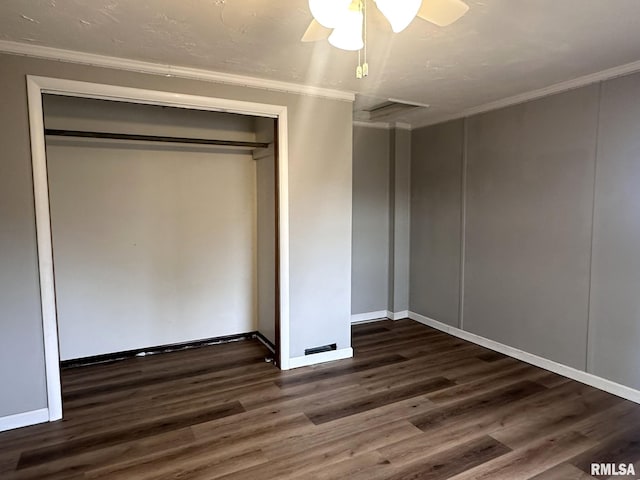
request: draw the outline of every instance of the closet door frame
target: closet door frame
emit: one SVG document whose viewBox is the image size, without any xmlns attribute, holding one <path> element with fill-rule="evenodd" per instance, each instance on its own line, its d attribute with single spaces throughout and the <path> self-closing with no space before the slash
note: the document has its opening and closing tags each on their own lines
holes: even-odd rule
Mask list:
<svg viewBox="0 0 640 480">
<path fill-rule="evenodd" d="M 27 85 L 36 224 L 40 289 L 49 421 L 59 420 L 63 417 L 61 389 L 54 267 L 52 246 L 42 94 L 47 94 L 176 107 L 181 108 L 242 114 L 276 119 L 277 131 L 276 143 L 277 225 L 276 231 L 277 257 L 276 272 L 277 309 L 276 321 L 278 365 L 283 370 L 289 369 L 290 360 L 289 347 L 289 225 L 288 180 L 288 130 L 286 106 L 266 104 L 219 98 L 76 81 L 49 77 L 27 76 Z"/>
</svg>

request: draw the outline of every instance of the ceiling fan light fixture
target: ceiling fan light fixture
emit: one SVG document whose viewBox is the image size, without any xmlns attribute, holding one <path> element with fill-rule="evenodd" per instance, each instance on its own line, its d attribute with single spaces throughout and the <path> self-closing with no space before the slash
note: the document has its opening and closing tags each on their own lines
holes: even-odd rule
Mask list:
<svg viewBox="0 0 640 480">
<path fill-rule="evenodd" d="M 389 22 L 394 33 L 398 33 L 402 31 L 411 23 L 418 13 L 422 4 L 422 0 L 405 0 L 401 1 L 397 0 L 375 0 L 377 6 Z"/>
<path fill-rule="evenodd" d="M 335 28 L 340 22 L 341 17 L 345 14 L 343 13 L 348 10 L 352 0 L 309 0 L 309 7 L 312 15 L 316 21 L 326 28 Z"/>
<path fill-rule="evenodd" d="M 360 10 L 349 9 L 343 13 L 338 24 L 328 38 L 329 43 L 335 47 L 343 50 L 354 51 L 360 50 L 364 47 L 363 34 L 363 12 Z"/>
</svg>

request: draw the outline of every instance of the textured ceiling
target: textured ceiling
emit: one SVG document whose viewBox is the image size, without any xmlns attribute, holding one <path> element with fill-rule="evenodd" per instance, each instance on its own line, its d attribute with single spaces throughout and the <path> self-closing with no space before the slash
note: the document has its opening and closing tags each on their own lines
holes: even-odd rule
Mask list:
<svg viewBox="0 0 640 480">
<path fill-rule="evenodd" d="M 356 92 L 358 109 L 390 97 L 432 105 L 419 121 L 454 115 L 477 106 L 635 61 L 640 60 L 640 0 L 468 0 L 470 12 L 455 24 L 441 28 L 418 19 L 404 32 L 395 35 L 378 15 L 370 15 L 369 52 L 370 76 L 362 81 L 353 78 L 358 54 L 338 50 L 323 42 L 303 45 L 299 40 L 311 18 L 305 0 L 3 0 L 0 4 L 0 39 L 173 65 L 192 67 Z"/>
</svg>

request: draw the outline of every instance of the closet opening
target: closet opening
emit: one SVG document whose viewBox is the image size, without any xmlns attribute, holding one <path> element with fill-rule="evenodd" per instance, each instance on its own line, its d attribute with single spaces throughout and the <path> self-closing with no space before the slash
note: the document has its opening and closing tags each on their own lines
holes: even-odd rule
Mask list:
<svg viewBox="0 0 640 480">
<path fill-rule="evenodd" d="M 238 110 L 216 107 L 216 99 L 185 96 L 184 100 L 212 101 L 207 108 L 176 102 L 123 99 L 116 96 L 65 94 L 40 87 L 36 97 L 30 88 L 32 147 L 38 143 L 34 130 L 42 144 L 33 147 L 34 187 L 38 216 L 38 236 L 50 421 L 62 418 L 60 368 L 187 349 L 255 337 L 270 350 L 265 359 L 284 369 L 288 368 L 288 311 L 282 312 L 288 305 L 288 277 L 282 275 L 288 260 L 286 218 L 281 207 L 286 190 L 283 186 L 282 124 L 287 122 L 285 108 L 243 103 Z M 40 123 L 35 125 L 32 107 L 39 99 Z"/>
</svg>

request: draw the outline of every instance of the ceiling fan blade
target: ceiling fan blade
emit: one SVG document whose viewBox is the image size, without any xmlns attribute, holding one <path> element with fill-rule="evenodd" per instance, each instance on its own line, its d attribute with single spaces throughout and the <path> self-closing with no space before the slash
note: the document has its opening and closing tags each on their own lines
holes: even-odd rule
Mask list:
<svg viewBox="0 0 640 480">
<path fill-rule="evenodd" d="M 314 19 L 309 25 L 302 38 L 301 39 L 302 42 L 313 42 L 321 40 L 327 39 L 330 34 L 332 30 L 324 27 L 318 22 Z"/>
<path fill-rule="evenodd" d="M 469 6 L 461 0 L 424 0 L 417 16 L 434 24 L 443 27 L 447 26 L 453 23 L 463 16 L 469 9 Z"/>
</svg>

